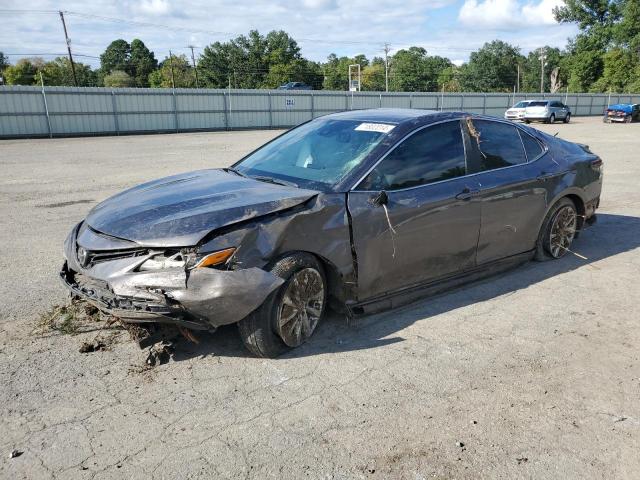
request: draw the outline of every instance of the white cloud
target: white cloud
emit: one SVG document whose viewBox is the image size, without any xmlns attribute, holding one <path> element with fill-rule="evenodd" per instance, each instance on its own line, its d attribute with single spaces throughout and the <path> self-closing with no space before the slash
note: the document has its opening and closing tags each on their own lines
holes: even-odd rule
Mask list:
<svg viewBox="0 0 640 480">
<path fill-rule="evenodd" d="M 143 14 L 147 14 L 157 16 L 162 16 L 171 13 L 172 8 L 168 0 L 143 0 L 133 8 Z"/>
<path fill-rule="evenodd" d="M 521 6 L 518 0 L 466 0 L 459 12 L 458 18 L 461 23 L 470 27 L 476 27 L 491 28 L 499 30 L 521 30 L 524 24 L 531 27 L 538 25 L 555 25 L 556 21 L 553 15 L 553 8 L 564 4 L 563 0 L 548 0 L 532 1 Z"/>
<path fill-rule="evenodd" d="M 563 0 L 543 0 L 537 4 L 532 3 L 525 5 L 522 9 L 523 16 L 530 21 L 535 20 L 540 21 L 545 24 L 551 25 L 556 23 L 553 13 L 553 9 L 564 4 Z"/>
<path fill-rule="evenodd" d="M 362 53 L 369 57 L 382 56 L 384 43 L 389 42 L 393 51 L 413 45 L 425 47 L 430 54 L 446 56 L 457 60 L 466 59 L 471 51 L 496 38 L 518 45 L 525 51 L 542 45 L 565 46 L 567 37 L 577 32 L 573 25 L 550 25 L 522 21 L 524 7 L 537 8 L 535 16 L 550 11 L 550 0 L 524 0 L 514 9 L 515 0 L 482 0 L 466 1 L 463 7 L 466 15 L 480 15 L 484 25 L 471 17 L 469 27 L 461 28 L 455 17 L 468 18 L 458 12 L 458 0 L 389 0 L 372 5 L 371 0 L 184 0 L 65 0 L 64 8 L 70 12 L 171 26 L 167 28 L 107 21 L 70 14 L 65 17 L 74 52 L 81 61 L 98 67 L 99 59 L 79 55 L 99 56 L 110 42 L 119 38 L 129 40 L 140 37 L 160 60 L 167 56 L 170 48 L 175 54 L 191 54 L 186 45 L 206 46 L 215 41 L 225 41 L 256 28 L 263 34 L 275 29 L 284 29 L 297 40 L 305 57 L 322 62 L 330 52 L 349 56 Z M 0 46 L 5 53 L 38 53 L 67 54 L 58 14 L 7 14 L 0 32 Z M 0 0 L 3 8 L 53 10 L 60 8 L 55 0 Z"/>
<path fill-rule="evenodd" d="M 520 15 L 519 3 L 515 0 L 486 0 L 482 1 L 474 0 L 466 0 L 460 10 L 458 17 L 461 23 L 469 26 L 484 27 L 508 28 Z"/>
<path fill-rule="evenodd" d="M 303 0 L 302 2 L 305 7 L 311 9 L 333 9 L 337 8 L 336 0 Z"/>
</svg>

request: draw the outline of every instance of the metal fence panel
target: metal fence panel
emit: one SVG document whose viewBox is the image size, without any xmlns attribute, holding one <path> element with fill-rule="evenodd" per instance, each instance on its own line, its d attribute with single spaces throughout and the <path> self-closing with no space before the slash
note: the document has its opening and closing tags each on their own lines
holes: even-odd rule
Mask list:
<svg viewBox="0 0 640 480">
<path fill-rule="evenodd" d="M 501 117 L 506 109 L 521 100 L 540 98 L 562 101 L 570 107 L 574 115 L 601 115 L 608 104 L 620 103 L 640 103 L 640 94 L 608 94 L 462 93 L 355 92 L 203 89 L 163 89 L 46 87 L 43 91 L 40 87 L 0 86 L 0 138 L 27 136 L 51 136 L 231 129 L 236 128 L 283 128 L 293 126 L 325 114 L 353 109 L 380 108 L 408 108 L 450 111 L 459 110 Z"/>
</svg>

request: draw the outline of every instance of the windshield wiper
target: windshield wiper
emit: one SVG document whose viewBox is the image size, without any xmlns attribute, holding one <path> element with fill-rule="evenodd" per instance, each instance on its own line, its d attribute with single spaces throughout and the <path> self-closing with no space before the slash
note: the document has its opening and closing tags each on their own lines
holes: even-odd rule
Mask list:
<svg viewBox="0 0 640 480">
<path fill-rule="evenodd" d="M 296 183 L 267 176 L 252 176 L 250 177 L 259 181 L 275 184 L 286 186 L 290 186 L 292 187 L 299 188 L 299 187 Z"/>
<path fill-rule="evenodd" d="M 227 167 L 222 169 L 222 170 L 227 172 L 231 172 L 239 176 L 246 178 L 248 178 L 248 176 L 247 175 L 232 167 Z"/>
</svg>

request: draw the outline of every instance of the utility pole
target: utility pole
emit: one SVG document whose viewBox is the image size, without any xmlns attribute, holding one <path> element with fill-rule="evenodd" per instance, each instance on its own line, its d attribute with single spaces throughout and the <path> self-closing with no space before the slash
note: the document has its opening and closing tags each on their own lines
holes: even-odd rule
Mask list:
<svg viewBox="0 0 640 480">
<path fill-rule="evenodd" d="M 520 65 L 518 62 L 517 67 L 517 91 L 519 94 L 520 88 Z"/>
<path fill-rule="evenodd" d="M 189 45 L 188 48 L 190 48 L 191 52 L 191 56 L 194 69 L 195 73 L 196 88 L 199 88 L 198 73 L 194 55 L 194 49 L 195 47 L 191 45 Z"/>
<path fill-rule="evenodd" d="M 390 45 L 387 43 L 384 44 L 385 60 L 385 91 L 387 92 L 389 91 L 388 84 L 388 54 L 390 50 Z"/>
<path fill-rule="evenodd" d="M 544 72 L 546 56 L 546 52 L 543 46 L 541 49 L 540 47 L 540 54 L 539 58 L 541 62 L 541 68 L 540 87 L 540 93 L 544 93 Z"/>
<path fill-rule="evenodd" d="M 169 50 L 169 54 L 170 70 L 171 76 L 172 88 L 175 89 L 174 69 L 173 68 L 172 54 L 171 50 Z"/>
<path fill-rule="evenodd" d="M 74 63 L 71 50 L 71 42 L 68 36 L 66 25 L 63 12 L 59 10 L 59 14 L 61 19 L 65 37 L 67 46 L 68 54 L 71 66 L 75 86 L 78 87 L 78 82 Z"/>
</svg>

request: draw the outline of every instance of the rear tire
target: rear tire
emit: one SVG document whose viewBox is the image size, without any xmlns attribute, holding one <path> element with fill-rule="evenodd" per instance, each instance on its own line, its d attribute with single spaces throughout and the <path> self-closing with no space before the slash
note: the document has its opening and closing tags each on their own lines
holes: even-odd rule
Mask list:
<svg viewBox="0 0 640 480">
<path fill-rule="evenodd" d="M 270 294 L 260 307 L 238 323 L 239 332 L 245 347 L 255 355 L 264 358 L 274 358 L 300 345 L 309 339 L 326 311 L 327 297 L 326 277 L 321 263 L 310 253 L 298 252 L 282 258 L 269 267 L 269 271 L 285 280 L 284 284 Z"/>
<path fill-rule="evenodd" d="M 571 199 L 564 197 L 557 202 L 549 211 L 545 217 L 536 243 L 535 260 L 540 261 L 544 261 L 558 259 L 564 256 L 569 250 L 573 241 L 576 236 L 578 222 L 577 215 L 577 211 L 574 203 Z"/>
<path fill-rule="evenodd" d="M 555 114 L 551 114 L 547 121 L 547 123 L 551 124 L 555 123 Z"/>
</svg>

